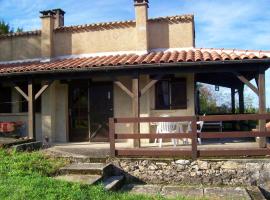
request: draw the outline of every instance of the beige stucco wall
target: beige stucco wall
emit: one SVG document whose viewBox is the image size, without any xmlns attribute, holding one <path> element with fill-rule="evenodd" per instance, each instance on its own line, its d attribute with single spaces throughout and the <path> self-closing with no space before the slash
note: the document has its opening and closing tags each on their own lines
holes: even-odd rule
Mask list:
<svg viewBox="0 0 270 200">
<path fill-rule="evenodd" d="M 19 60 L 27 59 L 40 58 L 41 56 L 41 37 L 36 35 L 34 36 L 21 36 L 13 37 L 2 39 L 0 39 L 0 61 L 4 61 Z"/>
<path fill-rule="evenodd" d="M 165 114 L 171 116 L 192 116 L 195 114 L 194 95 L 194 74 L 176 74 L 176 77 L 182 77 L 186 78 L 187 82 L 187 109 L 169 110 L 155 110 L 155 88 L 154 86 L 140 98 L 140 117 L 146 117 L 153 116 L 158 117 Z M 132 117 L 132 102 L 130 97 L 123 91 L 119 87 L 115 85 L 114 88 L 114 117 Z M 116 133 L 132 133 L 132 124 L 116 124 Z M 140 127 L 141 133 L 145 133 L 154 132 L 155 127 L 150 125 L 149 123 L 141 123 Z M 119 77 L 118 80 L 122 82 L 126 86 L 131 90 L 131 81 L 130 77 Z M 148 76 L 145 75 L 140 77 L 140 90 L 150 81 Z M 149 140 L 145 139 L 140 141 L 143 143 L 141 144 L 149 142 Z M 132 139 L 127 142 L 132 143 Z"/>
<path fill-rule="evenodd" d="M 65 84 L 61 84 L 60 81 L 54 81 L 47 90 L 43 93 L 42 98 L 42 110 L 41 115 L 42 123 L 41 128 L 42 126 L 42 138 L 46 137 L 45 136 L 49 137 L 51 142 L 67 142 L 68 140 L 68 86 Z"/>
<path fill-rule="evenodd" d="M 72 55 L 98 53 L 103 52 L 134 51 L 138 50 L 138 45 L 143 41 L 137 42 L 137 34 L 135 24 L 127 24 L 129 25 L 118 26 L 85 31 L 65 32 L 53 32 L 52 48 L 49 52 L 49 45 L 45 41 L 43 36 L 43 51 L 41 51 L 41 35 L 17 36 L 1 39 L 0 40 L 0 61 L 5 61 L 29 59 L 40 58 L 43 56 L 53 55 L 53 57 L 57 56 Z M 148 24 L 148 39 L 149 49 L 165 48 L 175 48 L 190 47 L 194 46 L 193 22 L 174 23 L 167 21 L 150 21 Z"/>
<path fill-rule="evenodd" d="M 190 47 L 194 47 L 193 23 L 189 22 L 177 23 L 170 23 L 166 21 L 161 21 L 163 22 L 153 22 L 149 23 L 149 41 L 150 49 L 167 48 L 177 48 Z"/>
<path fill-rule="evenodd" d="M 54 48 L 55 56 L 59 56 L 75 54 L 85 54 L 102 52 L 125 51 L 134 51 L 136 48 L 135 26 L 129 26 L 125 27 L 121 27 L 109 29 L 94 30 L 86 32 L 72 32 L 74 33 L 60 32 L 55 34 L 55 39 Z"/>
</svg>

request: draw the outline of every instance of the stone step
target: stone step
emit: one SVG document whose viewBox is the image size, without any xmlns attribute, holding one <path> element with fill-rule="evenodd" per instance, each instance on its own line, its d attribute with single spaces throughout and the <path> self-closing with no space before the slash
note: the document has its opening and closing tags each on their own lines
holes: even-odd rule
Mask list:
<svg viewBox="0 0 270 200">
<path fill-rule="evenodd" d="M 75 174 L 69 174 L 65 175 L 61 175 L 54 177 L 54 179 L 59 180 L 71 182 L 77 183 L 86 184 L 90 185 L 95 184 L 101 180 L 102 178 L 102 176 L 100 175 L 87 175 L 83 174 L 85 175 Z"/>
<path fill-rule="evenodd" d="M 77 174 L 84 175 L 82 174 L 99 175 L 103 175 L 103 171 L 106 166 L 105 164 L 101 163 L 73 163 L 69 165 L 64 167 L 59 170 L 60 174 Z"/>
<path fill-rule="evenodd" d="M 110 176 L 112 177 L 105 178 L 102 183 L 103 183 L 104 186 L 106 190 L 113 191 L 114 189 L 114 191 L 119 189 L 122 185 L 124 182 L 124 176 Z"/>
<path fill-rule="evenodd" d="M 234 187 L 207 187 L 207 188 L 191 186 L 173 186 L 151 185 L 145 185 L 131 184 L 127 184 L 122 187 L 121 191 L 126 192 L 134 193 L 136 194 L 155 195 L 159 194 L 164 197 L 169 198 L 177 198 L 180 196 L 191 198 L 199 199 L 204 198 L 211 200 L 229 200 L 227 199 L 234 200 L 251 200 L 250 196 L 247 192 L 245 188 Z"/>
<path fill-rule="evenodd" d="M 260 190 L 265 197 L 266 199 L 270 199 L 270 183 L 264 183 L 266 184 L 261 184 L 259 187 Z"/>
<path fill-rule="evenodd" d="M 247 191 L 250 196 L 252 200 L 266 200 L 265 196 L 263 194 L 258 187 L 254 186 L 251 186 L 247 188 Z"/>
</svg>

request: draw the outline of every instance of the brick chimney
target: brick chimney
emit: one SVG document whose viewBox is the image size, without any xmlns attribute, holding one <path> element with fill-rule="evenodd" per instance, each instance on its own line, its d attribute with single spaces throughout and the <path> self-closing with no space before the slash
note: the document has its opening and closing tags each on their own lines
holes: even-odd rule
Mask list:
<svg viewBox="0 0 270 200">
<path fill-rule="evenodd" d="M 41 18 L 42 23 L 41 34 L 41 55 L 43 59 L 49 59 L 53 57 L 53 33 L 55 21 L 55 12 L 51 11 L 52 10 L 48 10 L 46 11 L 41 11 L 40 13 L 42 14 L 40 18 Z"/>
<path fill-rule="evenodd" d="M 64 26 L 64 18 L 65 12 L 61 9 L 57 8 L 59 9 L 55 9 L 51 10 L 55 13 L 55 25 L 54 27 L 56 28 Z"/>
<path fill-rule="evenodd" d="M 147 0 L 134 0 L 135 11 L 136 25 L 136 29 L 137 35 L 136 33 L 137 39 L 137 50 L 140 51 L 148 51 L 148 11 L 149 5 L 148 7 L 149 1 Z"/>
</svg>

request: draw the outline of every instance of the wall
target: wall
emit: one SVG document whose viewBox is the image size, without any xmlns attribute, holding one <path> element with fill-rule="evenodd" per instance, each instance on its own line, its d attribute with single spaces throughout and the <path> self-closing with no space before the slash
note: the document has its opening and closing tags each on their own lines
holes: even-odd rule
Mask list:
<svg viewBox="0 0 270 200">
<path fill-rule="evenodd" d="M 42 121 L 42 138 L 46 137 L 45 136 L 49 137 L 50 141 L 53 142 L 67 142 L 68 140 L 68 86 L 65 84 L 61 84 L 60 81 L 54 81 L 44 93 L 43 92 L 42 99 L 42 111 L 41 115 Z"/>
<path fill-rule="evenodd" d="M 193 47 L 195 46 L 194 42 L 193 23 L 189 22 L 175 23 L 171 23 L 166 21 L 163 21 L 159 22 L 150 22 L 149 25 L 149 41 L 150 49 L 167 48 L 178 48 L 189 47 Z"/>
<path fill-rule="evenodd" d="M 154 86 L 140 98 L 140 116 L 143 117 L 156 116 L 160 116 L 164 114 L 171 116 L 191 116 L 195 115 L 194 94 L 194 74 L 177 74 L 176 77 L 185 77 L 187 80 L 187 109 L 175 110 L 155 110 L 155 86 Z M 132 117 L 132 101 L 130 97 L 123 91 L 119 87 L 115 85 L 114 88 L 114 117 Z M 132 124 L 116 124 L 116 133 L 132 133 Z M 152 126 L 148 123 L 140 123 L 140 129 L 142 134 L 156 131 L 156 127 Z M 131 90 L 131 77 L 121 77 L 117 79 L 122 82 L 127 88 Z M 145 75 L 140 77 L 140 90 L 150 81 L 149 76 Z M 140 141 L 143 143 L 149 143 L 149 139 L 144 139 Z M 130 139 L 129 142 L 133 142 Z"/>
<path fill-rule="evenodd" d="M 221 160 L 215 159 L 193 161 L 189 160 L 183 160 L 161 159 L 157 160 L 151 159 L 122 159 L 112 158 L 107 160 L 107 163 L 113 163 L 118 169 L 118 173 L 122 173 L 126 174 L 126 180 L 131 182 L 139 179 L 144 182 L 150 184 L 167 184 L 190 185 L 235 185 L 233 186 L 244 185 L 248 186 L 253 185 L 270 184 L 270 163 L 269 159 L 255 159 Z"/>
<path fill-rule="evenodd" d="M 135 51 L 137 42 L 136 37 L 136 32 L 135 23 L 131 22 L 124 25 L 113 25 L 106 27 L 101 26 L 90 30 L 66 31 L 64 32 L 54 31 L 53 47 L 54 57 L 58 56 L 84 54 L 106 52 L 129 51 Z M 166 48 L 177 48 L 190 47 L 194 46 L 193 22 L 182 22 L 156 21 L 149 21 L 148 37 L 149 39 L 149 49 Z M 4 38 L 0 38 L 0 61 L 22 60 L 25 59 L 41 58 L 41 35 L 25 35 L 23 36 L 15 36 Z"/>
<path fill-rule="evenodd" d="M 37 35 L 33 35 L 35 36 L 21 36 L 11 37 L 3 39 L 0 39 L 0 61 L 4 61 L 19 60 L 27 59 L 40 58 L 41 56 L 41 37 Z"/>
<path fill-rule="evenodd" d="M 131 97 L 126 94 L 123 90 L 116 85 L 114 85 L 114 117 L 133 117 L 132 114 L 132 101 Z M 145 93 L 140 99 L 140 116 L 143 117 L 149 117 L 150 106 L 149 99 L 149 92 Z M 115 129 L 117 133 L 132 133 L 133 131 L 133 125 L 132 123 L 128 123 L 126 124 L 116 124 L 116 129 Z M 118 80 L 122 83 L 131 91 L 132 85 L 132 80 L 130 76 L 129 77 L 125 76 L 126 77 L 118 77 L 117 80 Z M 149 77 L 146 75 L 141 75 L 140 78 L 139 88 L 142 89 L 149 81 Z M 141 123 L 140 126 L 141 133 L 149 133 L 149 128 L 150 128 L 148 123 Z M 131 144 L 134 140 L 129 140 L 127 141 Z M 142 140 L 142 142 L 146 142 L 149 140 Z"/>
<path fill-rule="evenodd" d="M 108 29 L 94 30 L 86 32 L 87 31 L 69 32 L 57 32 L 55 35 L 55 39 L 54 48 L 55 56 L 59 56 L 75 54 L 85 54 L 102 52 L 125 51 L 134 51 L 136 48 L 135 26 L 125 26 L 121 27 Z"/>
</svg>

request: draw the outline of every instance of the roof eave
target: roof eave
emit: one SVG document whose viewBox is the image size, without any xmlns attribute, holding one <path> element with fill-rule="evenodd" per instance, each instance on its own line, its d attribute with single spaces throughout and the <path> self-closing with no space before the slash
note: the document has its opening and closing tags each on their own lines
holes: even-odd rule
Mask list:
<svg viewBox="0 0 270 200">
<path fill-rule="evenodd" d="M 188 62 L 166 63 L 155 63 L 147 64 L 127 65 L 111 66 L 93 67 L 83 68 L 61 69 L 46 70 L 38 71 L 30 71 L 22 72 L 8 73 L 4 73 L 0 74 L 0 77 L 27 76 L 30 75 L 48 74 L 57 73 L 61 74 L 70 73 L 96 72 L 101 71 L 106 71 L 127 70 L 142 69 L 170 67 L 183 67 L 210 66 L 214 66 L 218 65 L 223 66 L 233 65 L 254 64 L 258 64 L 258 68 L 261 65 L 268 68 L 270 67 L 270 58 L 266 58 L 268 59 L 255 59 L 249 60 L 251 59 L 241 60 L 236 60 L 214 61 L 204 61 Z"/>
</svg>

